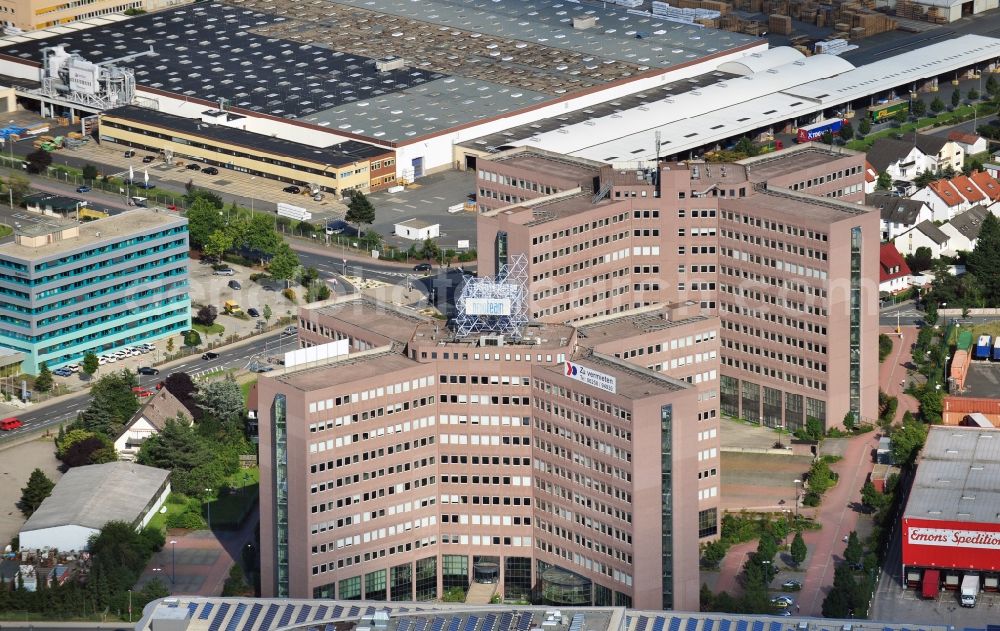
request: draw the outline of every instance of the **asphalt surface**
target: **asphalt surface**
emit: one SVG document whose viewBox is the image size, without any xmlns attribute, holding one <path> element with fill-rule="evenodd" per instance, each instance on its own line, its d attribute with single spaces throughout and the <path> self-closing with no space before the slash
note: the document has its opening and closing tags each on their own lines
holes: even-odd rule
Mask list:
<svg viewBox="0 0 1000 631">
<path fill-rule="evenodd" d="M 235 347 L 222 347 L 212 350 L 220 355 L 214 359 L 204 361 L 199 353 L 158 368 L 161 374 L 153 376 L 138 375 L 138 385 L 152 388 L 172 373 L 185 372 L 195 375 L 213 370 L 244 369 L 255 359 L 286 352 L 297 347 L 296 335 L 284 335 L 280 330 L 254 338 L 250 343 Z M 56 402 L 39 407 L 34 407 L 12 414 L 25 423 L 23 427 L 0 435 L 0 445 L 26 433 L 53 427 L 72 421 L 88 404 L 89 392 L 85 390 L 76 394 L 63 397 Z M 114 365 L 107 365 L 100 368 L 94 379 L 114 370 Z"/>
</svg>

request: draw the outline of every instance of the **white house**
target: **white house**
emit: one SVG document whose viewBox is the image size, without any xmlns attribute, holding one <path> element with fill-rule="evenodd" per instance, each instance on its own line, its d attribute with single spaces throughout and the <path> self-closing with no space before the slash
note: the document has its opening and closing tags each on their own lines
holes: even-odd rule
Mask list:
<svg viewBox="0 0 1000 631">
<path fill-rule="evenodd" d="M 59 480 L 52 492 L 19 530 L 19 543 L 22 550 L 36 550 L 52 548 L 65 552 L 86 550 L 89 537 L 99 532 L 110 521 L 123 521 L 139 529 L 146 526 L 163 504 L 170 492 L 169 471 L 128 462 L 117 462 L 72 468 Z"/>
<path fill-rule="evenodd" d="M 894 294 L 905 290 L 910 287 L 912 278 L 911 272 L 905 260 L 892 243 L 883 243 L 880 247 L 880 276 L 879 289 L 880 293 L 887 293 Z"/>
<path fill-rule="evenodd" d="M 988 141 L 979 135 L 956 130 L 951 132 L 947 136 L 948 140 L 955 142 L 962 148 L 966 155 L 970 155 L 982 153 L 988 151 Z"/>
<path fill-rule="evenodd" d="M 422 241 L 429 239 L 437 238 L 440 233 L 440 228 L 439 224 L 432 224 L 419 219 L 411 219 L 394 224 L 394 232 L 396 236 L 407 239 L 417 241 Z"/>
<path fill-rule="evenodd" d="M 932 220 L 932 212 L 925 202 L 909 199 L 886 192 L 877 192 L 873 194 L 866 195 L 865 205 L 880 209 L 882 241 L 891 241 L 901 234 L 911 229 L 918 224 L 924 221 Z"/>
<path fill-rule="evenodd" d="M 930 221 L 923 221 L 913 228 L 895 238 L 893 242 L 900 253 L 907 256 L 915 254 L 916 250 L 921 247 L 928 247 L 935 258 L 950 252 L 949 247 L 949 237 L 936 225 Z"/>
<path fill-rule="evenodd" d="M 878 173 L 886 172 L 895 180 L 911 181 L 924 171 L 939 172 L 950 166 L 957 171 L 961 170 L 964 162 L 965 153 L 958 144 L 945 138 L 920 134 L 915 134 L 902 139 L 888 138 L 879 138 L 867 152 L 867 160 Z"/>
<path fill-rule="evenodd" d="M 912 195 L 911 199 L 926 203 L 931 208 L 933 221 L 947 221 L 977 204 L 984 203 L 989 203 L 987 196 L 971 178 L 960 174 L 948 179 L 942 179 L 930 182 L 927 186 Z"/>
<path fill-rule="evenodd" d="M 941 231 L 948 235 L 950 255 L 961 251 L 970 251 L 974 249 L 982 226 L 983 219 L 990 213 L 983 205 L 977 205 L 955 217 L 941 226 Z"/>
<path fill-rule="evenodd" d="M 122 460 L 134 460 L 142 443 L 151 436 L 159 433 L 170 419 L 183 419 L 189 424 L 192 420 L 192 414 L 180 401 L 164 387 L 155 393 L 136 413 L 125 426 L 122 432 L 114 441 L 114 447 Z"/>
</svg>

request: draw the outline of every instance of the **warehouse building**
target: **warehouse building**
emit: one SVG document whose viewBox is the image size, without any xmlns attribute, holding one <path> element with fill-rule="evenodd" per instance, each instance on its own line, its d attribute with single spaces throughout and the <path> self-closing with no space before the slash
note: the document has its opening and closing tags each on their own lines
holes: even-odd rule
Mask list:
<svg viewBox="0 0 1000 631">
<path fill-rule="evenodd" d="M 0 328 L 0 345 L 24 354 L 23 371 L 34 374 L 43 361 L 51 368 L 80 361 L 87 352 L 101 353 L 137 343 L 158 339 L 190 328 L 187 220 L 165 211 L 136 210 L 82 224 L 53 216 L 15 229 L 14 241 L 0 245 L 0 282 L 3 288 L 0 304 L 4 326 Z"/>
<path fill-rule="evenodd" d="M 974 427 L 931 427 L 917 465 L 917 469 L 902 517 L 902 567 L 905 580 L 904 588 L 919 589 L 926 598 L 936 598 L 941 590 L 956 592 L 965 575 L 977 574 L 981 590 L 997 591 L 1000 584 L 1000 525 L 996 516 L 1000 513 L 1000 489 L 996 486 L 1000 475 L 1000 430 Z"/>
<path fill-rule="evenodd" d="M 132 525 L 138 530 L 146 526 L 163 504 L 170 492 L 169 471 L 126 462 L 113 462 L 72 468 L 58 481 L 51 494 L 29 518 L 19 531 L 19 545 L 22 550 L 39 550 L 50 548 L 65 552 L 86 550 L 90 536 L 99 533 L 106 523 L 113 521 L 123 521 Z"/>
</svg>

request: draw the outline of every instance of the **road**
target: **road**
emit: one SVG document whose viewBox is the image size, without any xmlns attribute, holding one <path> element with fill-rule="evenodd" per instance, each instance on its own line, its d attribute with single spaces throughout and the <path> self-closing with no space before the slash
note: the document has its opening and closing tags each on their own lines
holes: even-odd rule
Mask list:
<svg viewBox="0 0 1000 631">
<path fill-rule="evenodd" d="M 194 375 L 214 370 L 241 369 L 246 367 L 255 356 L 267 356 L 292 350 L 297 347 L 296 335 L 283 335 L 280 330 L 254 338 L 250 343 L 235 347 L 222 347 L 214 350 L 220 354 L 216 359 L 203 360 L 200 355 L 193 355 L 160 368 L 160 374 L 153 376 L 138 375 L 139 385 L 152 387 L 172 373 L 185 372 Z M 83 392 L 62 398 L 58 402 L 42 407 L 34 407 L 15 414 L 25 425 L 20 429 L 4 433 L 0 438 L 0 448 L 6 442 L 26 433 L 55 426 L 72 421 L 78 413 L 87 407 L 89 392 Z M 107 366 L 98 370 L 97 377 L 110 370 Z"/>
</svg>

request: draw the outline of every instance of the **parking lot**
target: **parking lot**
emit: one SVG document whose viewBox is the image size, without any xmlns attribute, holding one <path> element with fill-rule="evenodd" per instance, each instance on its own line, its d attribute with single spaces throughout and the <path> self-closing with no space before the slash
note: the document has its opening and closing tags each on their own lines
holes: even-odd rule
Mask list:
<svg viewBox="0 0 1000 631">
<path fill-rule="evenodd" d="M 448 212 L 449 207 L 465 202 L 467 198 L 475 189 L 475 174 L 471 171 L 448 171 L 421 178 L 401 192 L 389 193 L 385 191 L 371 194 L 369 198 L 376 210 L 376 220 L 371 228 L 380 233 L 388 244 L 406 249 L 414 242 L 393 236 L 395 223 L 411 219 L 419 219 L 427 222 L 440 224 L 441 236 L 435 240 L 443 248 L 455 248 L 459 240 L 468 240 L 471 247 L 475 247 L 476 235 L 476 213 L 464 211 L 453 213 Z"/>
<path fill-rule="evenodd" d="M 294 314 L 297 308 L 296 304 L 288 300 L 281 292 L 282 287 L 280 283 L 250 281 L 250 276 L 256 270 L 236 265 L 226 265 L 233 270 L 234 275 L 216 275 L 211 264 L 192 260 L 189 267 L 190 281 L 190 294 L 192 302 L 192 315 L 196 317 L 199 305 L 214 305 L 219 314 L 215 322 L 225 328 L 223 332 L 216 333 L 209 339 L 203 335 L 203 342 L 220 342 L 234 336 L 244 337 L 256 331 L 258 321 L 263 322 L 261 317 L 243 319 L 224 313 L 225 301 L 235 301 L 244 313 L 251 308 L 262 314 L 265 306 L 269 306 L 273 315 L 271 319 L 272 325 L 278 318 Z M 305 288 L 296 283 L 292 288 L 301 304 Z M 240 289 L 230 286 L 234 280 Z"/>
<path fill-rule="evenodd" d="M 918 590 L 910 589 L 902 590 L 896 580 L 889 581 L 883 580 L 875 596 L 872 612 L 880 620 L 929 624 L 946 624 L 958 627 L 984 627 L 988 624 L 996 624 L 1000 619 L 1000 592 L 980 592 L 976 606 L 972 608 L 960 607 L 956 591 L 941 591 L 935 599 L 922 599 Z"/>
</svg>

